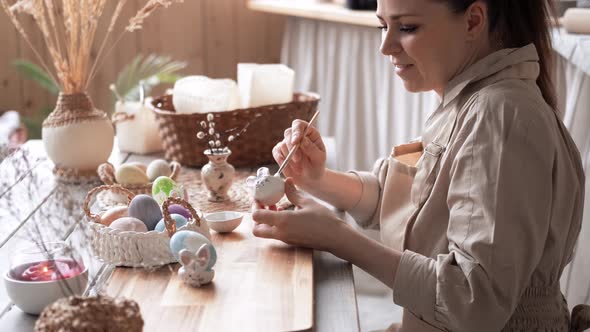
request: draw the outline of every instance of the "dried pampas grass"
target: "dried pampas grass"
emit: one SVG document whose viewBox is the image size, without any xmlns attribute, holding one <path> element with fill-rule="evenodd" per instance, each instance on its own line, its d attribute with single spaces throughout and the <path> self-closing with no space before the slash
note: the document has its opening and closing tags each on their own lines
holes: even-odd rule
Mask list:
<svg viewBox="0 0 590 332">
<path fill-rule="evenodd" d="M 106 0 L 0 0 L 0 4 L 17 30 L 32 49 L 42 66 L 59 86 L 63 92 L 68 94 L 84 92 L 100 67 L 103 59 L 116 45 L 126 31 L 132 32 L 142 28 L 143 21 L 159 8 L 166 8 L 173 4 L 184 0 L 148 0 L 142 8 L 130 19 L 128 24 L 111 45 L 108 52 L 104 52 L 117 21 L 127 0 L 119 0 L 108 25 L 105 36 L 100 45 L 96 58 L 91 66 L 91 50 L 100 21 L 105 9 Z M 44 37 L 45 44 L 48 49 L 53 70 L 32 44 L 29 37 L 19 19 L 22 14 L 31 16 Z"/>
</svg>

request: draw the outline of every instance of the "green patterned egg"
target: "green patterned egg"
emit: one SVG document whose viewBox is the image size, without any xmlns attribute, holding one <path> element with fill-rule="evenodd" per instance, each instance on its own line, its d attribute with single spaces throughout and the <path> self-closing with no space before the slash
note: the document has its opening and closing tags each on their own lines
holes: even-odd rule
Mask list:
<svg viewBox="0 0 590 332">
<path fill-rule="evenodd" d="M 177 197 L 182 198 L 184 195 L 181 187 L 177 185 L 175 181 L 170 178 L 166 176 L 160 176 L 153 182 L 152 191 L 152 196 L 158 203 L 160 205 L 169 197 Z"/>
</svg>

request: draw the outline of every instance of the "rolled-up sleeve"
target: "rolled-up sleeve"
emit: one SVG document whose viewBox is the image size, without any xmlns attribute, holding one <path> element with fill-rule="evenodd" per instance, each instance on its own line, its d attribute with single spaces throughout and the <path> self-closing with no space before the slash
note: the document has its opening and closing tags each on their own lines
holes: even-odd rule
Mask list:
<svg viewBox="0 0 590 332">
<path fill-rule="evenodd" d="M 364 228 L 379 229 L 379 207 L 380 209 L 383 186 L 387 174 L 388 164 L 386 159 L 380 159 L 375 162 L 372 172 L 349 171 L 358 177 L 362 185 L 362 192 L 356 204 L 351 209 L 347 211 L 354 219 L 360 227 Z"/>
<path fill-rule="evenodd" d="M 452 163 L 448 196 L 449 223 L 447 231 L 449 253 L 432 258 L 409 251 L 403 253 L 394 281 L 394 301 L 428 323 L 444 330 L 461 331 L 500 331 L 516 307 L 541 257 L 550 221 L 553 154 L 542 149 L 552 146 L 548 141 L 546 124 L 540 120 L 519 118 L 518 106 L 501 104 L 492 108 L 485 104 L 467 116 L 450 151 L 457 154 Z"/>
</svg>

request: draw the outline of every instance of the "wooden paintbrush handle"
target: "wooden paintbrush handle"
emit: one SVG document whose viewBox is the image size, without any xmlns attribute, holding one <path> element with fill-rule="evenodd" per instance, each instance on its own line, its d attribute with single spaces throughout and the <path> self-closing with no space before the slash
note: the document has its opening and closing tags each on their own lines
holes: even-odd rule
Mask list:
<svg viewBox="0 0 590 332">
<path fill-rule="evenodd" d="M 303 134 L 300 141 L 290 150 L 286 158 L 283 162 L 279 169 L 275 174 L 275 176 L 282 174 L 282 172 L 290 160 L 295 151 L 298 149 L 302 141 L 305 137 L 309 128 L 310 128 L 315 120 L 319 114 L 319 110 L 317 110 L 308 123 L 308 124 L 304 130 Z"/>
</svg>

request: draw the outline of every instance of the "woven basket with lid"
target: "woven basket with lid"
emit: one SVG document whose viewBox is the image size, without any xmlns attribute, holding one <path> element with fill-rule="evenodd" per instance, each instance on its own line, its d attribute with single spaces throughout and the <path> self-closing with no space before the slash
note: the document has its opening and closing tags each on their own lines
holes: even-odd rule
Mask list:
<svg viewBox="0 0 590 332">
<path fill-rule="evenodd" d="M 296 93 L 291 103 L 272 105 L 221 112 L 212 112 L 215 118 L 216 128 L 223 130 L 235 128 L 242 128 L 249 122 L 248 130 L 242 134 L 240 138 L 230 143 L 229 147 L 233 152 L 228 162 L 237 167 L 250 167 L 273 163 L 272 150 L 273 146 L 283 139 L 284 130 L 290 126 L 293 120 L 298 119 L 309 120 L 317 108 L 320 99 L 319 95 L 312 93 Z M 159 132 L 165 152 L 166 159 L 178 161 L 183 165 L 200 167 L 207 163 L 208 159 L 203 153 L 208 147 L 207 142 L 196 138 L 197 133 L 200 129 L 200 122 L 206 120 L 207 113 L 176 114 L 172 101 L 172 95 L 165 95 L 156 99 L 151 103 L 159 125 Z"/>
</svg>

